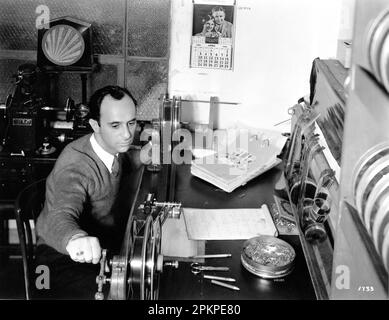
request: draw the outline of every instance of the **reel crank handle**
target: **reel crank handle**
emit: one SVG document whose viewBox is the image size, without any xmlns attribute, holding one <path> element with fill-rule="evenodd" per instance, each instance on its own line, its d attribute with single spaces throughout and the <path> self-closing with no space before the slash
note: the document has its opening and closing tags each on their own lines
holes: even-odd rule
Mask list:
<svg viewBox="0 0 389 320">
<path fill-rule="evenodd" d="M 107 272 L 107 249 L 103 249 L 102 251 L 102 255 L 100 261 L 100 269 L 99 274 L 96 278 L 97 287 L 97 291 L 95 294 L 95 300 L 104 300 L 103 286 L 108 282 L 110 282 L 110 277 L 109 279 L 106 275 L 105 277 L 105 272 Z"/>
</svg>

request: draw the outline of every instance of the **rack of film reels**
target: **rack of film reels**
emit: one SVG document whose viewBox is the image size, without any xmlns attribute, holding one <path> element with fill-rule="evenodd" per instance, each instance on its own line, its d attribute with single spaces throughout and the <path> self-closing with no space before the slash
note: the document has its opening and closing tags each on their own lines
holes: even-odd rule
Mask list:
<svg viewBox="0 0 389 320">
<path fill-rule="evenodd" d="M 371 2 L 360 1 L 356 2 L 352 65 L 347 103 L 347 111 L 344 123 L 344 130 L 340 195 L 340 216 L 336 232 L 333 271 L 332 299 L 388 299 L 389 258 L 389 133 L 387 124 L 389 120 L 389 75 L 387 65 L 389 58 L 389 7 L 387 1 L 376 0 Z"/>
</svg>

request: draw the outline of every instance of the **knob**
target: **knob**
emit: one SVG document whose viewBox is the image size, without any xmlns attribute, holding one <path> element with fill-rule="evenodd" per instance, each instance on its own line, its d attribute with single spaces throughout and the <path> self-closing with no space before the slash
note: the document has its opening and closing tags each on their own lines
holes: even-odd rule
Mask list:
<svg viewBox="0 0 389 320">
<path fill-rule="evenodd" d="M 169 213 L 169 217 L 173 218 L 174 219 L 180 219 L 181 214 L 182 210 L 183 209 L 179 206 L 174 206 Z"/>
<path fill-rule="evenodd" d="M 178 269 L 179 265 L 179 263 L 176 259 L 175 261 L 170 261 L 164 262 L 164 266 L 170 266 L 176 269 Z"/>
</svg>

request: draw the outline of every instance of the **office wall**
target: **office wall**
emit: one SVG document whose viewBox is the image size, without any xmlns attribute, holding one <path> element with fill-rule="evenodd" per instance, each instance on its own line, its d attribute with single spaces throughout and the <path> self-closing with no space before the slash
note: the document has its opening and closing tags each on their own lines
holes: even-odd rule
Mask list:
<svg viewBox="0 0 389 320">
<path fill-rule="evenodd" d="M 342 0 L 341 13 L 339 32 L 338 38 L 341 39 L 352 39 L 353 35 L 354 21 L 354 17 L 356 2 L 356 0 Z"/>
<path fill-rule="evenodd" d="M 36 45 L 35 10 L 38 5 L 47 4 L 51 9 L 53 19 L 67 14 L 93 23 L 94 50 L 102 64 L 102 69 L 93 75 L 88 88 L 90 92 L 105 84 L 115 82 L 127 85 L 141 102 L 140 118 L 149 119 L 156 115 L 158 106 L 157 97 L 166 90 L 169 82 L 169 95 L 179 95 L 184 98 L 209 100 L 210 96 L 218 96 L 220 101 L 240 102 L 239 106 L 221 105 L 216 115 L 216 124 L 222 127 L 231 125 L 238 121 L 262 127 L 271 127 L 276 123 L 288 118 L 287 109 L 309 91 L 309 74 L 312 61 L 315 57 L 327 58 L 336 57 L 336 51 L 342 2 L 344 12 L 353 7 L 353 0 L 236 0 L 236 29 L 234 49 L 234 71 L 220 71 L 194 70 L 189 68 L 192 4 L 192 0 L 93 0 L 68 0 L 64 2 L 60 0 L 0 0 L 0 9 L 0 102 L 4 101 L 7 94 L 12 92 L 13 84 L 12 76 L 19 64 L 28 61 L 34 62 Z M 208 122 L 209 104 L 184 103 L 183 119 L 198 122 Z M 63 104 L 69 95 L 79 102 L 81 96 L 79 80 L 73 76 L 63 76 L 60 85 L 64 90 L 60 91 L 59 101 Z M 128 47 L 125 58 L 125 33 Z M 126 17 L 124 13 L 126 2 L 128 8 Z M 224 1 L 215 0 L 210 3 L 219 3 Z M 167 64 L 171 54 L 169 71 Z M 125 25 L 127 16 L 128 22 L 127 30 Z"/>
<path fill-rule="evenodd" d="M 189 68 L 193 5 L 192 1 L 172 0 L 171 23 L 170 35 L 171 39 L 169 70 L 169 93 L 190 100 L 208 100 L 212 96 L 217 96 L 220 101 L 237 102 L 238 106 L 220 105 L 215 113 L 216 126 L 223 128 L 235 125 L 238 121 L 250 126 L 273 128 L 274 124 L 289 118 L 287 109 L 295 104 L 299 98 L 309 93 L 309 76 L 313 59 L 319 57 L 323 59 L 336 57 L 336 52 L 342 2 L 338 0 L 236 0 L 234 26 L 235 24 L 234 63 L 233 71 L 216 70 Z M 183 118 L 200 123 L 208 123 L 209 104 L 184 102 Z M 208 1 L 213 5 L 224 1 Z"/>
<path fill-rule="evenodd" d="M 138 118 L 142 120 L 149 120 L 158 115 L 158 96 L 167 91 L 169 44 L 170 0 L 39 0 L 0 0 L 0 103 L 4 102 L 7 95 L 13 92 L 14 82 L 12 75 L 16 73 L 18 65 L 28 62 L 36 63 L 37 35 L 36 21 L 41 12 L 36 10 L 43 4 L 49 8 L 50 20 L 66 16 L 74 17 L 92 24 L 93 51 L 100 66 L 90 75 L 87 88 L 88 96 L 97 89 L 105 85 L 114 84 L 124 85 L 130 89 L 139 103 Z M 73 73 L 60 75 L 57 85 L 58 89 L 57 106 L 62 108 L 68 96 L 72 97 L 76 103 L 81 102 L 81 81 L 79 76 Z"/>
</svg>

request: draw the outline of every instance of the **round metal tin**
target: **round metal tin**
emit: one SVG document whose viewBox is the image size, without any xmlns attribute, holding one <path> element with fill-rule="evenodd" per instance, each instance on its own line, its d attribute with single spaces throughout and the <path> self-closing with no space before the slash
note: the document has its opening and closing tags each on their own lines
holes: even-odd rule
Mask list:
<svg viewBox="0 0 389 320">
<path fill-rule="evenodd" d="M 270 236 L 263 235 L 249 239 L 244 242 L 241 255 L 241 261 L 243 266 L 250 272 L 262 278 L 279 278 L 288 275 L 292 270 L 294 265 L 295 253 L 293 247 L 283 240 Z"/>
</svg>

